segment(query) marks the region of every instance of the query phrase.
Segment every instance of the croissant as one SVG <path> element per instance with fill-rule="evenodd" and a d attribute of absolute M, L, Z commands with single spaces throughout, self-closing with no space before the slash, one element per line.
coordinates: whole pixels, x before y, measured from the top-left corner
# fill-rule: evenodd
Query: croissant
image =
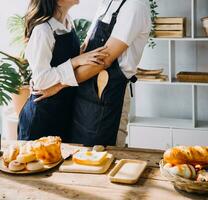
<path fill-rule="evenodd" d="M 193 166 L 192 165 L 182 164 L 180 165 L 179 165 L 172 167 L 167 168 L 168 171 L 173 174 L 189 179 L 195 179 L 196 177 L 196 172 Z"/>
<path fill-rule="evenodd" d="M 183 164 L 200 165 L 207 165 L 208 163 L 208 146 L 178 146 L 167 150 L 164 154 L 163 158 L 166 163 L 169 163 L 173 165 Z"/>

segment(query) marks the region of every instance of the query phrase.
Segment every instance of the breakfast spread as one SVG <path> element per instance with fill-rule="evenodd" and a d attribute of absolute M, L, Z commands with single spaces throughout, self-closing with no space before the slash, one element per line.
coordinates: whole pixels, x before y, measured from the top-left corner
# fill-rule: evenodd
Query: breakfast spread
<path fill-rule="evenodd" d="M 164 154 L 163 158 L 165 163 L 164 167 L 163 168 L 173 175 L 177 175 L 184 178 L 198 181 L 203 182 L 207 182 L 208 180 L 208 151 L 208 147 L 202 146 L 178 146 L 167 150 Z"/>
<path fill-rule="evenodd" d="M 19 172 L 24 170 L 29 171 L 38 171 L 44 169 L 44 165 L 57 163 L 58 162 L 62 159 L 61 150 L 61 138 L 59 137 L 47 136 L 49 137 L 43 137 L 37 140 L 31 141 L 26 142 L 26 143 L 21 145 L 21 144 L 12 145 L 4 151 L 3 158 L 3 163 L 2 161 L 3 166 L 7 168 L 9 171 L 14 172 Z"/>

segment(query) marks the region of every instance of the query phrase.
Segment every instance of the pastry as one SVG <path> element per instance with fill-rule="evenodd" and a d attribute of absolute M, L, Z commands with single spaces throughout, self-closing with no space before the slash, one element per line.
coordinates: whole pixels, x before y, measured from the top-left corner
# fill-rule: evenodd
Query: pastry
<path fill-rule="evenodd" d="M 105 152 L 101 152 L 89 151 L 84 152 L 80 151 L 82 152 L 77 152 L 77 153 L 73 155 L 72 160 L 77 163 L 87 165 L 100 165 L 105 159 L 107 155 L 107 154 L 106 150 Z"/>
<path fill-rule="evenodd" d="M 168 169 L 172 167 L 173 167 L 173 165 L 169 163 L 168 163 L 164 165 L 164 169 Z"/>
<path fill-rule="evenodd" d="M 191 179 L 195 179 L 196 177 L 196 173 L 195 168 L 191 165 L 183 164 L 181 165 L 177 165 L 173 167 L 166 168 L 168 172 L 169 171 L 172 174 L 180 176 L 184 178 Z"/>
<path fill-rule="evenodd" d="M 19 147 L 16 145 L 11 145 L 5 152 L 4 150 L 3 157 L 3 161 L 4 165 L 8 167 L 9 163 L 14 160 L 15 160 L 17 156 L 19 153 Z"/>
<path fill-rule="evenodd" d="M 21 163 L 16 160 L 14 160 L 10 162 L 8 166 L 9 170 L 16 172 L 21 171 L 25 169 L 25 164 Z"/>
<path fill-rule="evenodd" d="M 32 153 L 23 154 L 19 154 L 16 159 L 18 162 L 23 163 L 28 163 L 33 161 L 36 160 L 36 156 L 35 153 L 34 153 L 30 152 Z"/>
<path fill-rule="evenodd" d="M 93 147 L 93 151 L 99 152 L 103 152 L 105 149 L 105 147 L 101 145 L 96 145 Z"/>
<path fill-rule="evenodd" d="M 208 171 L 204 170 L 200 170 L 197 174 L 197 181 L 202 182 L 208 182 Z"/>
<path fill-rule="evenodd" d="M 37 160 L 27 163 L 26 168 L 28 171 L 36 171 L 40 170 L 44 168 L 44 166 L 42 162 L 38 160 Z"/>
<path fill-rule="evenodd" d="M 198 146 L 178 146 L 167 150 L 164 154 L 163 158 L 164 158 L 165 163 L 169 163 L 174 165 L 181 164 L 190 164 L 195 166 L 196 165 L 204 165 L 208 164 L 208 147 Z"/>
<path fill-rule="evenodd" d="M 61 160 L 62 157 L 61 152 L 61 138 L 59 137 L 49 136 L 47 137 L 43 137 L 39 139 L 34 141 L 32 145 L 32 149 L 35 154 L 37 159 L 42 161 L 44 164 L 48 164 L 55 163 Z"/>

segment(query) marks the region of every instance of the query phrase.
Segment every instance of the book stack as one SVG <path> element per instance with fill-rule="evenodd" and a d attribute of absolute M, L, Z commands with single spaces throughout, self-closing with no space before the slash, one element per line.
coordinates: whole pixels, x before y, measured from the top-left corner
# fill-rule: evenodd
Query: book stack
<path fill-rule="evenodd" d="M 163 69 L 158 69 L 150 70 L 139 68 L 137 68 L 137 72 L 136 77 L 137 77 L 139 81 L 165 81 L 169 78 L 167 77 L 169 76 L 162 74 L 163 73 Z"/>
<path fill-rule="evenodd" d="M 185 37 L 186 33 L 186 18 L 180 17 L 158 17 L 155 21 L 155 37 L 160 38 L 165 38 L 169 37 L 180 38 Z"/>

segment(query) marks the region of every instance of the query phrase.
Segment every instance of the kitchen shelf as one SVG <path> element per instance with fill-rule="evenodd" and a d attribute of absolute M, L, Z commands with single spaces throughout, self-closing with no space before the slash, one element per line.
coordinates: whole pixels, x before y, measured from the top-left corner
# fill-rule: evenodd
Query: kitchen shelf
<path fill-rule="evenodd" d="M 192 119 L 181 119 L 169 118 L 151 117 L 142 117 L 136 116 L 132 118 L 129 124 L 131 126 L 138 126 L 151 127 L 166 128 L 185 129 L 190 129 L 199 130 L 208 131 L 208 121 L 198 121 L 197 123 L 197 127 L 194 127 Z"/>
<path fill-rule="evenodd" d="M 171 82 L 169 81 L 139 81 L 138 79 L 137 84 L 142 84 L 157 85 L 169 85 L 184 86 L 208 86 L 208 83 L 203 83 L 187 82 L 179 82 L 176 80 L 172 80 Z"/>
<path fill-rule="evenodd" d="M 190 119 L 180 119 L 168 118 L 150 117 L 141 117 L 135 116 L 130 123 L 130 125 L 139 126 L 157 127 L 170 128 L 185 128 L 190 129 L 194 128 L 193 125 L 192 120 Z"/>
<path fill-rule="evenodd" d="M 208 62 L 207 58 L 208 52 L 208 37 L 205 37 L 200 19 L 202 16 L 208 16 L 208 0 L 160 0 L 158 3 L 158 11 L 161 17 L 187 17 L 187 36 L 183 38 L 153 38 L 157 45 L 154 49 L 146 47 L 141 61 L 139 67 L 149 69 L 164 68 L 164 74 L 168 76 L 168 81 L 138 81 L 134 84 L 133 91 L 135 95 L 131 100 L 131 111 L 129 117 L 129 127 L 128 125 L 129 136 L 128 145 L 134 147 L 139 147 L 144 146 L 148 148 L 156 147 L 160 149 L 164 149 L 171 146 L 178 144 L 181 136 L 181 144 L 195 144 L 208 145 L 208 105 L 206 99 L 208 103 L 207 87 L 208 83 L 184 82 L 178 82 L 176 79 L 176 74 L 181 71 L 203 71 L 208 72 Z M 155 134 L 164 139 L 156 139 Z M 154 139 L 157 140 L 156 145 Z M 154 138 L 151 142 L 151 137 Z"/>
<path fill-rule="evenodd" d="M 158 41 L 208 41 L 208 37 L 185 37 L 181 38 L 153 38 L 153 40 Z"/>

